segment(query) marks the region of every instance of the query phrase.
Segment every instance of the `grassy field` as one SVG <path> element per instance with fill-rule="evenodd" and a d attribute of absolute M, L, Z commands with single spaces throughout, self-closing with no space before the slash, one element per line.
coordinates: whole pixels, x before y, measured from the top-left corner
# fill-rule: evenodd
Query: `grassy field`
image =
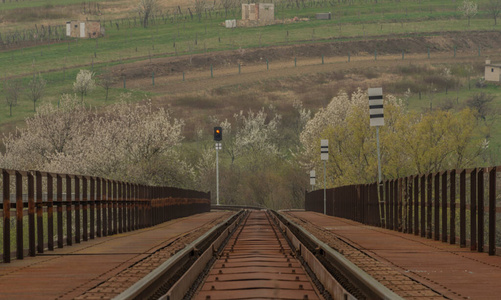
<path fill-rule="evenodd" d="M 2 77 L 20 76 L 26 78 L 34 72 L 48 72 L 47 76 L 50 81 L 60 81 L 62 70 L 66 69 L 69 74 L 82 67 L 99 69 L 107 65 L 144 59 L 150 56 L 169 56 L 245 48 L 252 48 L 265 46 L 315 42 L 332 39 L 347 40 L 398 34 L 436 34 L 437 28 L 443 31 L 493 30 L 493 20 L 483 12 L 473 19 L 470 27 L 457 8 L 458 4 L 448 1 L 402 1 L 398 3 L 384 1 L 377 4 L 369 5 L 361 3 L 330 6 L 298 8 L 277 4 L 276 18 L 282 20 L 296 16 L 310 18 L 311 21 L 262 27 L 227 30 L 222 26 L 225 18 L 222 13 L 209 19 L 204 16 L 201 21 L 174 15 L 167 9 L 150 28 L 144 29 L 138 23 L 134 26 L 132 7 L 125 11 L 128 19 L 110 22 L 114 15 L 103 14 L 99 17 L 106 28 L 106 36 L 97 40 L 86 40 L 70 39 L 57 43 L 51 42 L 36 46 L 14 45 L 14 49 L 8 46 L 0 53 L 0 65 L 2 65 Z M 23 1 L 2 3 L 2 11 L 31 7 L 58 6 L 63 5 L 62 1 Z M 334 15 L 333 20 L 325 21 L 314 20 L 314 13 L 332 10 Z M 22 30 L 24 22 L 10 22 L 0 26 L 0 32 L 4 34 L 11 30 L 10 24 L 16 24 Z M 100 1 L 104 4 L 115 4 L 120 6 L 117 1 Z M 78 4 L 76 1 L 65 1 L 64 5 Z M 488 1 L 480 1 L 481 8 Z M 60 25 L 65 23 L 59 22 L 51 25 Z M 233 15 L 239 16 L 236 10 Z M 377 49 L 366 49 L 371 52 Z M 44 24 L 49 25 L 50 21 Z"/>
<path fill-rule="evenodd" d="M 115 23 L 103 22 L 106 26 L 106 36 L 98 40 L 78 39 L 36 46 L 11 49 L 7 48 L 0 53 L 0 63 L 4 67 L 2 75 L 9 77 L 26 75 L 35 71 L 49 72 L 65 68 L 70 69 L 83 65 L 87 66 L 118 63 L 122 60 L 140 60 L 152 56 L 169 56 L 227 50 L 289 44 L 318 42 L 331 39 L 348 40 L 399 34 L 411 34 L 438 35 L 437 28 L 441 31 L 464 31 L 493 30 L 492 20 L 487 18 L 476 18 L 468 28 L 466 20 L 444 15 L 435 19 L 423 20 L 418 16 L 405 18 L 401 15 L 396 15 L 389 19 L 379 19 L 373 15 L 369 15 L 356 21 L 348 17 L 336 18 L 330 21 L 312 20 L 305 22 L 250 28 L 239 28 L 228 30 L 221 26 L 224 18 L 201 21 L 161 21 L 146 29 L 133 24 L 129 25 L 129 21 Z M 370 53 L 377 49 L 367 49 Z M 118 30 L 115 24 L 119 24 Z"/>
<path fill-rule="evenodd" d="M 262 27 L 225 29 L 222 25 L 226 18 L 240 18 L 240 9 L 232 9 L 226 17 L 218 2 L 210 17 L 203 14 L 200 22 L 195 16 L 192 20 L 186 12 L 191 3 L 180 1 L 162 1 L 162 11 L 150 28 L 142 28 L 136 15 L 134 1 L 114 1 L 98 1 L 102 6 L 102 14 L 98 16 L 84 15 L 79 10 L 68 12 L 67 18 L 41 18 L 37 24 L 51 25 L 62 25 L 67 19 L 99 18 L 106 29 L 105 37 L 97 39 L 68 39 L 61 41 L 40 41 L 36 43 L 5 45 L 0 51 L 1 79 L 21 79 L 25 87 L 34 74 L 40 71 L 48 82 L 43 101 L 56 102 L 61 94 L 73 92 L 72 85 L 78 72 L 81 68 L 92 70 L 98 75 L 108 68 L 119 68 L 135 62 L 147 62 L 152 58 L 191 56 L 202 53 L 217 53 L 224 50 L 259 49 L 269 46 L 284 46 L 298 44 L 315 44 L 336 41 L 353 41 L 380 40 L 382 45 L 387 37 L 405 37 L 428 36 L 440 38 L 443 32 L 489 31 L 498 28 L 486 9 L 487 0 L 479 1 L 480 13 L 472 19 L 470 27 L 458 8 L 461 3 L 443 0 L 437 1 L 380 1 L 376 4 L 359 1 L 329 5 L 324 1 L 305 1 L 305 8 L 276 1 L 275 15 L 280 24 Z M 0 32 L 4 38 L 9 32 L 33 29 L 34 23 L 28 20 L 23 21 L 22 13 L 23 9 L 51 10 L 80 5 L 79 1 L 26 1 L 0 3 L 3 15 L 21 11 L 18 22 L 0 22 Z M 0 81 L 0 132 L 11 132 L 15 126 L 22 126 L 23 120 L 33 114 L 33 103 L 29 100 L 24 91 L 11 117 L 4 99 L 3 85 Z M 131 92 L 133 101 L 146 97 L 163 97 L 166 92 L 149 92 L 142 89 L 123 88 L 122 78 L 117 78 L 117 84 L 110 91 L 110 100 L 105 102 L 105 91 L 99 87 L 85 97 L 85 103 L 95 107 L 104 106 L 115 101 L 120 93 Z M 409 100 L 409 109 L 423 109 L 430 106 L 425 95 L 422 101 L 415 92 Z M 464 84 L 455 94 L 461 103 L 478 90 L 469 90 Z M 454 97 L 439 90 L 433 97 L 437 105 Z M 315 20 L 314 13 L 329 11 L 333 12 L 333 20 Z M 377 41 L 374 47 L 363 49 L 364 53 L 351 54 L 370 57 L 378 50 Z M 309 21 L 291 23 L 286 20 L 294 17 L 309 18 Z M 484 91 L 499 96 L 499 89 L 492 86 Z M 175 6 L 180 4 L 183 14 L 175 14 Z M 194 66 L 186 63 L 185 69 L 193 71 Z M 406 55 L 413 50 L 401 48 L 397 51 L 406 51 Z M 501 146 L 501 141 L 494 140 L 492 144 Z M 459 47 L 458 56 L 465 55 Z M 494 129 L 501 126 L 494 122 Z M 381 59 L 385 53 L 377 53 Z M 473 86 L 476 79 L 470 79 Z M 436 53 L 431 49 L 432 56 Z"/>

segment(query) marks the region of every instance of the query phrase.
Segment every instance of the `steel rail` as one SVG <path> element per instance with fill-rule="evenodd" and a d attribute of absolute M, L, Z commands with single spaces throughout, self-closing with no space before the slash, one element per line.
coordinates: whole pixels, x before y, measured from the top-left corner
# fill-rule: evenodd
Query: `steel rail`
<path fill-rule="evenodd" d="M 339 285 L 332 282 L 333 278 L 325 273 L 327 269 L 334 268 L 338 270 L 356 287 L 360 289 L 370 299 L 402 300 L 403 298 L 398 295 L 373 278 L 339 253 L 323 242 L 318 239 L 302 227 L 292 221 L 282 214 L 275 212 L 273 215 L 280 224 L 280 227 L 286 232 L 288 237 L 293 241 L 298 253 L 305 259 L 324 286 L 331 294 L 334 298 L 338 298 L 334 295 L 343 296 L 347 299 L 354 299 L 344 288 L 340 289 Z M 333 266 L 324 266 L 316 259 L 316 255 L 323 255 Z M 316 249 L 308 249 L 298 237 L 290 229 L 300 233 L 302 239 L 306 239 L 305 243 L 312 245 L 316 245 Z"/>
<path fill-rule="evenodd" d="M 212 205 L 211 203 L 211 210 L 239 210 L 244 209 L 257 210 L 266 209 L 265 207 L 249 205 L 224 205 L 226 204 L 220 205 Z"/>
<path fill-rule="evenodd" d="M 247 211 L 243 211 L 241 210 L 238 218 L 225 229 L 212 243 L 182 276 L 179 280 L 174 283 L 167 293 L 160 297 L 159 300 L 166 300 L 183 299 L 188 292 L 195 284 L 206 267 L 211 264 L 211 259 L 218 255 L 220 248 L 224 248 L 224 244 L 226 239 L 233 235 L 235 230 L 240 224 L 244 218 L 248 215 Z"/>
<path fill-rule="evenodd" d="M 202 245 L 206 244 L 213 239 L 215 234 L 219 237 L 227 231 L 229 235 L 229 229 L 235 226 L 244 214 L 244 211 L 240 211 L 230 217 L 225 221 L 216 226 L 175 254 L 157 268 L 117 296 L 112 299 L 118 300 L 147 299 L 152 295 L 177 273 L 177 272 L 190 263 L 190 259 L 195 255 L 198 255 Z M 213 249 L 213 245 L 208 247 Z M 219 230 L 222 233 L 218 234 Z M 192 285 L 189 283 L 188 287 Z"/>

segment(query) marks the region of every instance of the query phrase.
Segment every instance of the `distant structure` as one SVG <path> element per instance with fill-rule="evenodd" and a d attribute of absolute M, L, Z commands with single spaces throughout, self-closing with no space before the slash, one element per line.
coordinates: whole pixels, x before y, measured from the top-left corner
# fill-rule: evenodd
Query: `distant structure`
<path fill-rule="evenodd" d="M 316 15 L 315 15 L 317 20 L 330 20 L 332 17 L 331 12 L 327 12 L 329 13 L 316 13 Z"/>
<path fill-rule="evenodd" d="M 96 38 L 104 35 L 104 28 L 101 28 L 100 21 L 78 21 L 74 20 L 66 23 L 66 36 L 70 37 L 83 38 Z"/>
<path fill-rule="evenodd" d="M 484 76 L 486 81 L 497 82 L 501 82 L 501 64 L 492 64 L 490 60 L 486 60 L 485 69 L 485 76 Z"/>
<path fill-rule="evenodd" d="M 242 4 L 242 21 L 252 23 L 250 24 L 263 25 L 270 24 L 274 23 L 274 4 L 270 3 L 254 3 L 250 4 Z"/>

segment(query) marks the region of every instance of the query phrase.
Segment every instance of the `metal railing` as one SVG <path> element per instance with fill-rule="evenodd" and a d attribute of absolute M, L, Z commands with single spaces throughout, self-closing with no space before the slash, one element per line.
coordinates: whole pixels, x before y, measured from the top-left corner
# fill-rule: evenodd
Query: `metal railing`
<path fill-rule="evenodd" d="M 210 193 L 201 192 L 176 188 L 147 186 L 97 177 L 29 171 L 0 169 L 2 185 L 2 200 L 0 204 L 0 215 L 2 219 L 2 245 L 3 263 L 9 263 L 12 255 L 21 260 L 25 255 L 34 256 L 47 250 L 52 251 L 56 246 L 60 248 L 91 239 L 135 230 L 155 225 L 172 219 L 208 211 L 210 210 Z M 15 246 L 15 252 L 11 253 L 11 246 Z M 11 202 L 13 193 L 15 201 Z M 27 201 L 22 200 L 27 197 Z"/>
<path fill-rule="evenodd" d="M 495 236 L 499 232 L 495 226 L 501 226 L 501 222 L 497 221 L 496 214 L 501 208 L 497 206 L 497 173 L 501 167 L 462 169 L 413 176 L 383 181 L 378 187 L 377 183 L 345 186 L 327 190 L 327 215 L 350 219 L 364 224 L 381 227 L 453 244 L 459 244 L 462 248 L 469 245 L 472 251 L 483 252 L 486 245 L 489 255 L 494 255 L 500 239 Z M 323 213 L 323 190 L 317 190 L 305 194 L 305 210 Z"/>

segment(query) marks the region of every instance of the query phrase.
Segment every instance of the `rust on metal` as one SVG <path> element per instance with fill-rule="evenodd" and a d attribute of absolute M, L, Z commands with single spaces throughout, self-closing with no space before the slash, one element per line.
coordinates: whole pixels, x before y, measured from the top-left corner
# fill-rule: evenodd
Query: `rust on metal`
<path fill-rule="evenodd" d="M 450 244 L 455 244 L 456 242 L 456 188 L 456 170 L 451 170 L 450 173 L 450 217 L 449 221 L 450 231 Z"/>
<path fill-rule="evenodd" d="M 10 262 L 11 259 L 10 254 L 10 246 L 11 248 L 10 239 L 10 198 L 10 175 L 7 171 L 3 170 L 2 174 L 3 178 L 3 262 Z"/>
<path fill-rule="evenodd" d="M 65 180 L 66 188 L 66 202 L 64 203 L 66 207 L 66 245 L 71 246 L 73 242 L 73 230 L 72 226 L 73 222 L 72 211 L 73 206 L 72 195 L 72 176 L 68 175 L 65 175 L 66 181 Z M 61 218 L 63 218 L 62 215 L 61 213 Z"/>
<path fill-rule="evenodd" d="M 211 228 L 228 218 L 231 213 L 223 212 L 209 212 L 171 221 L 143 230 L 124 233 L 119 236 L 112 236 L 93 240 L 61 249 L 57 249 L 49 255 L 38 255 L 34 257 L 27 257 L 23 261 L 15 260 L 9 264 L 4 264 L 0 270 L 0 299 L 111 299 L 178 251 L 191 241 L 195 239 Z"/>
<path fill-rule="evenodd" d="M 181 217 L 210 210 L 210 193 L 167 187 L 141 186 L 145 190 L 144 197 L 138 201 L 137 192 L 130 189 L 131 184 L 112 181 L 105 179 L 78 175 L 58 174 L 36 171 L 24 171 L 0 169 L 3 179 L 2 191 L 3 199 L 0 205 L 0 218 L 3 218 L 3 226 L 1 261 L 7 263 L 11 261 L 11 256 L 22 260 L 26 254 L 33 256 L 54 250 L 54 243 L 57 238 L 57 249 L 72 245 L 100 236 L 126 232 L 130 228 L 137 229 L 158 224 L 174 218 Z M 143 215 L 136 219 L 131 218 L 133 209 L 141 206 Z M 11 227 L 14 221 L 16 233 L 11 241 Z M 155 220 L 150 220 L 153 213 L 157 216 Z M 166 214 L 167 211 L 176 213 Z"/>
<path fill-rule="evenodd" d="M 320 299 L 316 291 L 300 263 L 295 259 L 287 242 L 265 211 L 252 211 L 237 231 L 229 241 L 221 255 L 214 265 L 200 290 L 194 299 L 249 299 L 253 298 L 282 299 Z"/>
<path fill-rule="evenodd" d="M 436 293 L 431 289 L 417 282 L 403 273 L 384 262 L 378 260 L 380 256 L 372 255 L 373 249 L 365 245 L 359 245 L 352 242 L 352 239 L 358 242 L 362 240 L 370 241 L 372 247 L 373 243 L 381 245 L 378 240 L 382 239 L 378 230 L 385 232 L 389 232 L 395 235 L 408 236 L 403 233 L 400 233 L 372 227 L 360 226 L 359 223 L 343 219 L 330 217 L 308 212 L 290 212 L 286 214 L 295 222 L 299 223 L 312 234 L 337 251 L 388 288 L 392 290 L 397 294 L 407 299 L 443 299 L 442 295 Z M 385 237 L 385 247 L 376 247 L 376 249 L 381 248 L 382 252 L 386 253 L 385 249 L 388 242 Z"/>
<path fill-rule="evenodd" d="M 477 189 L 477 170 L 474 168 L 470 174 L 470 248 L 472 251 L 477 250 L 477 234 L 476 236 L 477 230 Z"/>
<path fill-rule="evenodd" d="M 489 171 L 489 230 L 489 249 L 488 251 L 489 255 L 495 255 L 496 251 L 496 244 L 495 246 L 496 240 L 496 201 L 496 166 Z"/>
<path fill-rule="evenodd" d="M 484 250 L 484 194 L 484 170 L 485 169 L 481 168 L 478 171 L 478 207 L 478 235 L 477 233 L 478 241 L 478 252 L 483 252 Z"/>
<path fill-rule="evenodd" d="M 34 201 L 35 194 L 34 175 L 30 172 L 28 175 L 28 232 L 29 256 L 36 256 L 35 235 L 35 199 Z"/>
<path fill-rule="evenodd" d="M 44 249 L 44 243 L 43 236 L 44 238 L 43 229 L 43 212 L 42 181 L 42 175 L 38 170 L 35 174 L 36 178 L 36 205 L 37 227 L 37 249 L 38 253 L 43 253 Z"/>
<path fill-rule="evenodd" d="M 379 193 L 380 207 L 373 205 L 372 201 L 378 197 L 378 190 L 373 188 L 374 184 L 355 185 L 332 188 L 327 191 L 327 208 L 335 207 L 334 211 L 327 209 L 327 214 L 360 222 L 367 225 L 371 225 L 417 235 L 429 239 L 440 240 L 445 243 L 456 244 L 459 237 L 459 246 L 463 248 L 468 247 L 471 251 L 484 252 L 487 240 L 489 244 L 489 253 L 493 253 L 496 246 L 496 214 L 501 212 L 501 207 L 496 207 L 496 203 L 490 203 L 492 195 L 496 195 L 495 178 L 499 168 L 495 167 L 483 168 L 461 169 L 417 175 L 384 181 L 379 184 Z M 323 212 L 323 189 L 306 193 L 305 198 L 305 210 L 310 211 Z M 487 215 L 490 224 L 485 224 Z"/>
<path fill-rule="evenodd" d="M 22 174 L 19 172 L 15 172 L 16 194 L 16 255 L 17 259 L 23 259 L 23 253 L 24 255 L 23 246 L 23 191 L 23 187 Z"/>
<path fill-rule="evenodd" d="M 442 207 L 442 242 L 446 243 L 448 241 L 447 234 L 447 216 L 448 212 L 447 209 L 448 205 L 447 198 L 447 172 L 445 172 L 441 175 L 442 179 L 442 191 L 441 195 Z"/>

